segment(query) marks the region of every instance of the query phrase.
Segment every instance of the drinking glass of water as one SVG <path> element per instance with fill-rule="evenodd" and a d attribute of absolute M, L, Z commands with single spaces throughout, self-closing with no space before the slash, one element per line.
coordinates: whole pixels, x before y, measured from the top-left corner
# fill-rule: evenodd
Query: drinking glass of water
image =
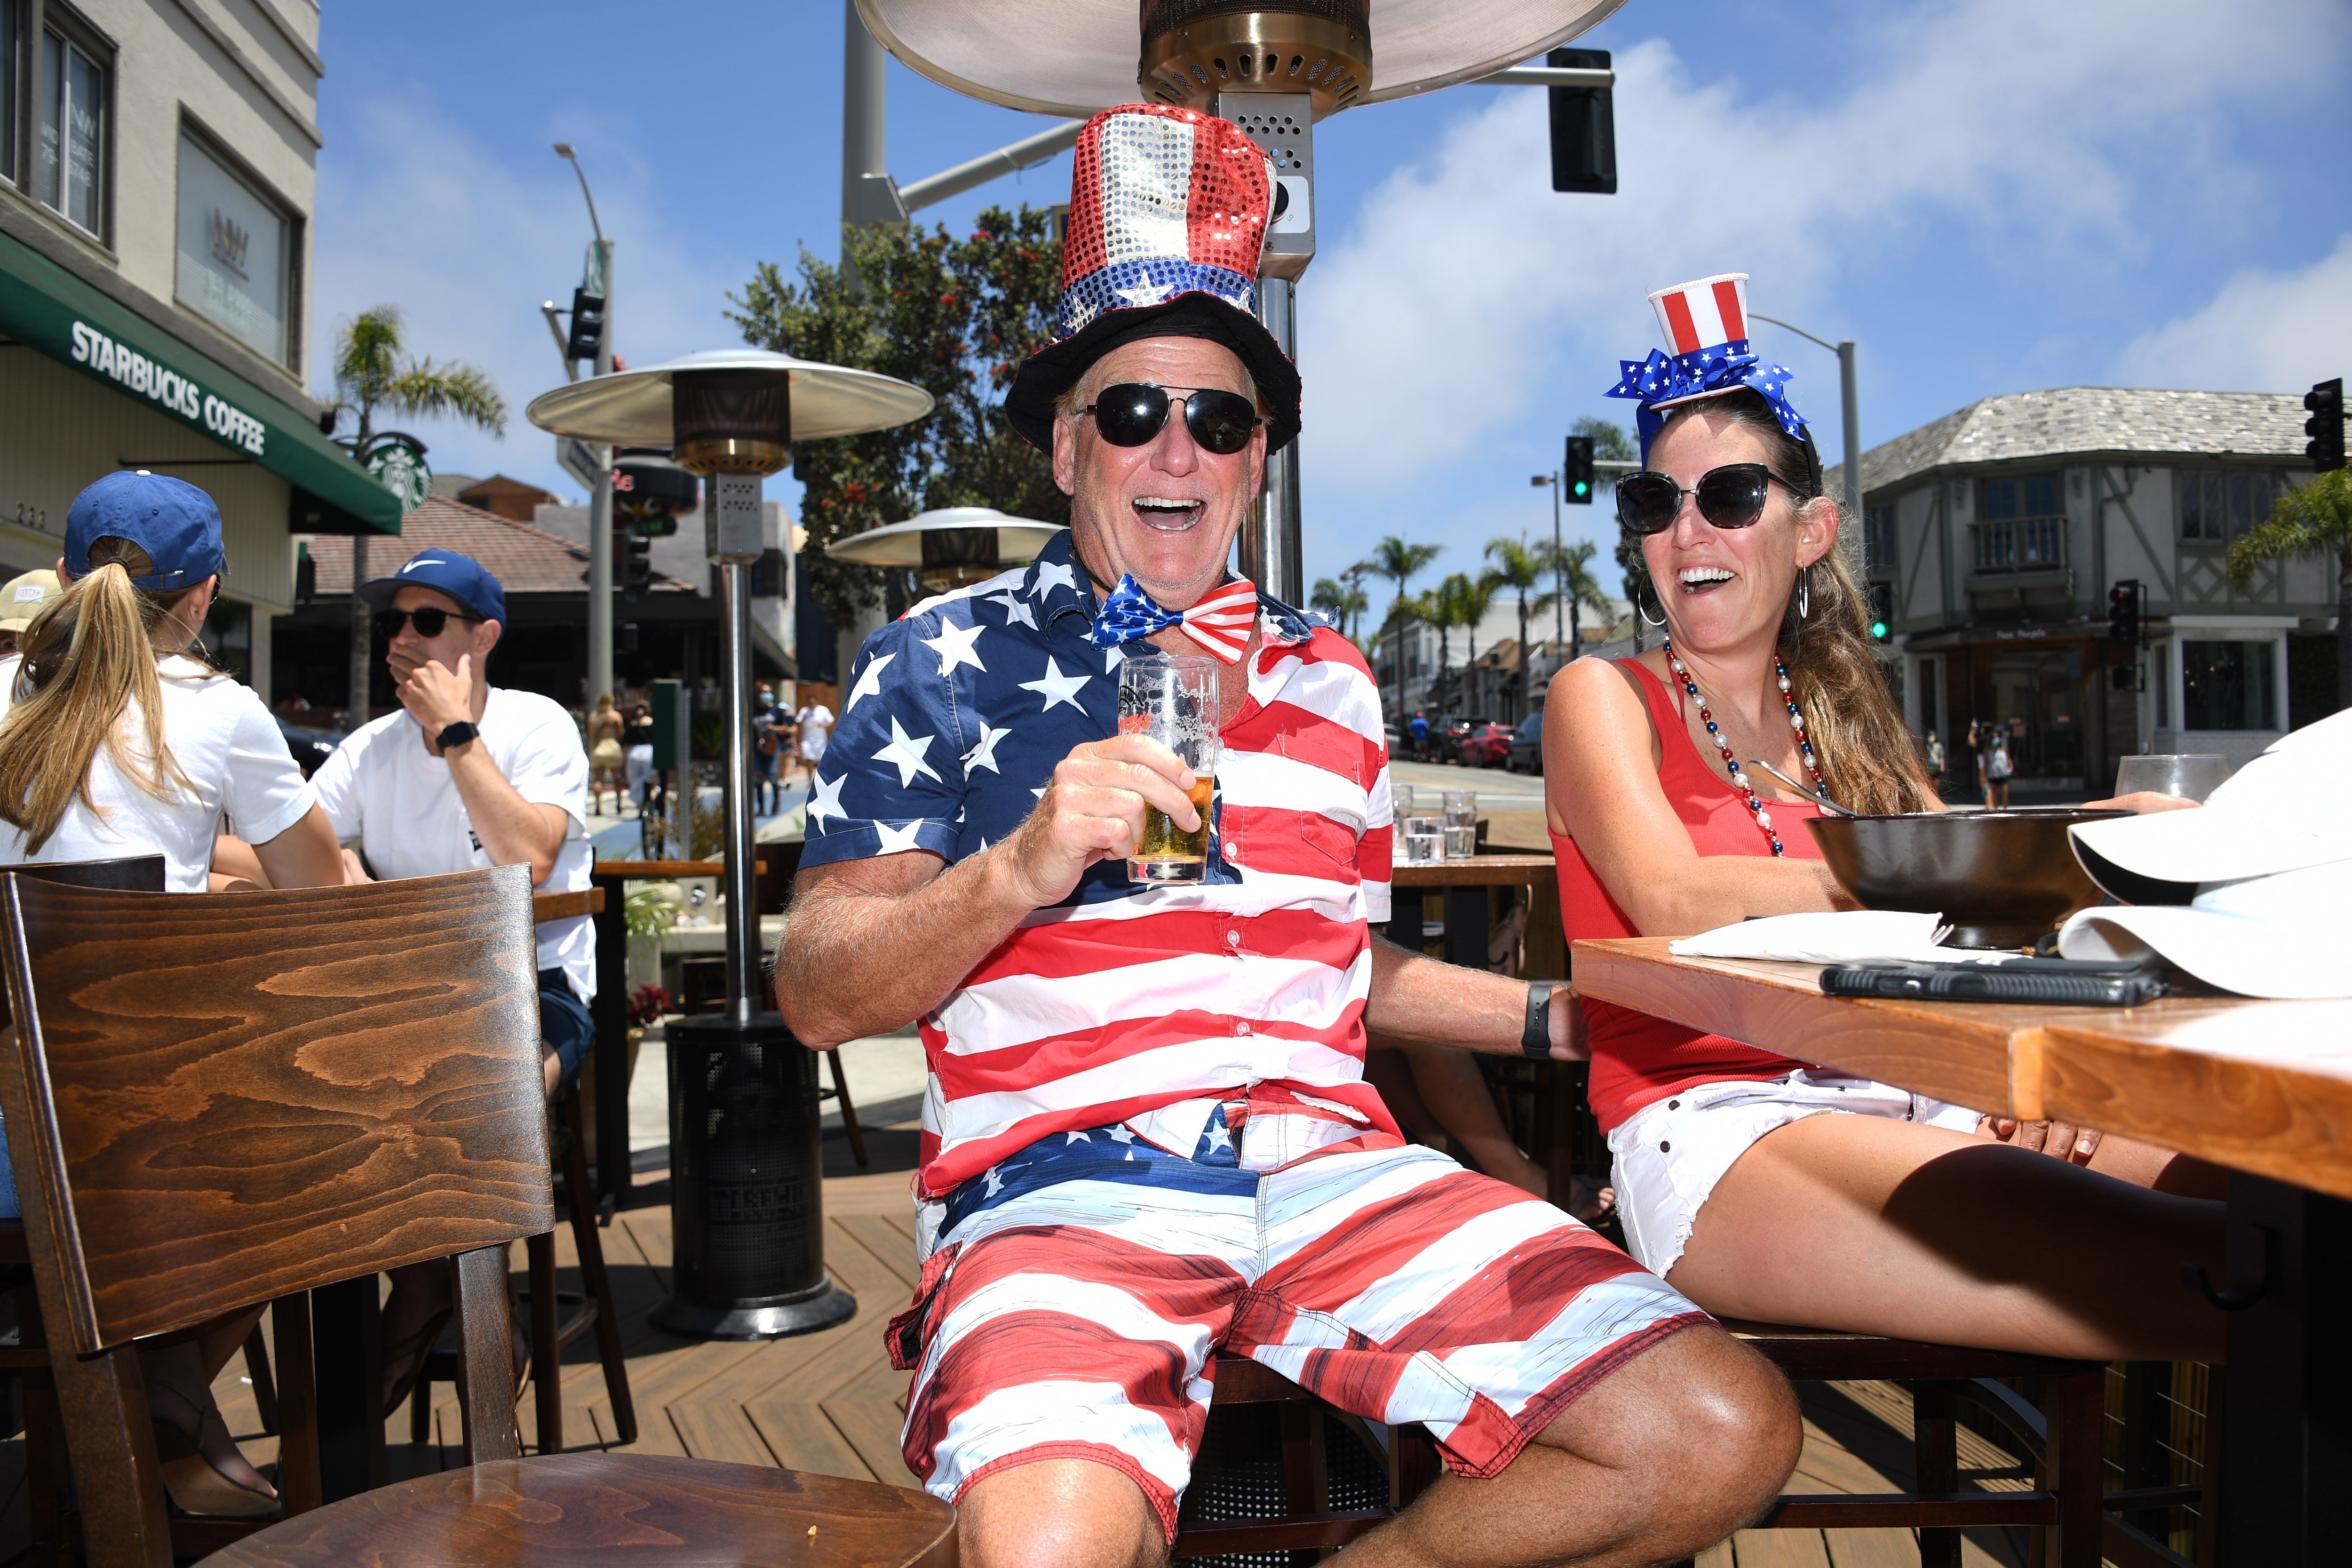
<path fill-rule="evenodd" d="M 2227 757 L 2208 753 L 2127 755 L 2119 762 L 2115 793 L 2119 795 L 2143 791 L 2151 791 L 2201 802 L 2229 775 Z"/>

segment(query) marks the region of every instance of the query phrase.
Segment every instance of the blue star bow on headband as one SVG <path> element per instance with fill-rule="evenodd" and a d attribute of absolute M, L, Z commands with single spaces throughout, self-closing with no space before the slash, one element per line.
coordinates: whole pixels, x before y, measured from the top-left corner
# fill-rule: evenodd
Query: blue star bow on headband
<path fill-rule="evenodd" d="M 1806 422 L 1787 400 L 1784 388 L 1792 373 L 1780 364 L 1763 360 L 1751 351 L 1746 338 L 1671 357 L 1654 349 L 1644 362 L 1621 361 L 1621 382 L 1604 395 L 1638 401 L 1637 426 L 1643 460 L 1665 417 L 1661 406 L 1701 396 L 1744 388 L 1757 392 L 1769 404 L 1785 432 L 1793 438 L 1801 438 Z"/>

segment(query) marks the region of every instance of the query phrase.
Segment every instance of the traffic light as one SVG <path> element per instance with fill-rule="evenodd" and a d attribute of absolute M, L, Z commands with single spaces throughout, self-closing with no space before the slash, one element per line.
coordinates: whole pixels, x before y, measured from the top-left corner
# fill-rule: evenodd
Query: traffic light
<path fill-rule="evenodd" d="M 2111 587 L 2109 595 L 2109 639 L 2119 644 L 2135 645 L 2140 640 L 2143 605 L 2143 586 L 2138 579 L 2117 580 Z"/>
<path fill-rule="evenodd" d="M 583 289 L 574 289 L 566 357 L 574 361 L 597 359 L 602 346 L 604 328 L 604 298 Z"/>
<path fill-rule="evenodd" d="M 1870 616 L 1869 635 L 1874 642 L 1886 642 L 1891 631 L 1893 584 L 1885 582 L 1874 582 L 1869 585 Z"/>
<path fill-rule="evenodd" d="M 1592 504 L 1595 478 L 1594 438 L 1588 436 L 1570 436 L 1566 438 L 1562 486 L 1562 500 L 1571 504 Z"/>
<path fill-rule="evenodd" d="M 2343 378 L 2339 377 L 2315 384 L 2303 401 L 2313 416 L 2304 426 L 2309 437 L 2305 450 L 2316 471 L 2325 473 L 2347 468 L 2345 427 L 2346 410 Z"/>
<path fill-rule="evenodd" d="M 1549 89 L 1552 188 L 1560 193 L 1616 194 L 1618 186 L 1613 123 L 1613 95 L 1612 88 L 1552 88 Z M 1612 55 L 1606 50 L 1556 48 L 1547 53 L 1546 63 L 1550 67 L 1610 69 Z"/>
<path fill-rule="evenodd" d="M 625 595 L 634 597 L 648 590 L 652 580 L 649 540 L 633 531 L 621 536 L 623 552 L 620 586 Z"/>

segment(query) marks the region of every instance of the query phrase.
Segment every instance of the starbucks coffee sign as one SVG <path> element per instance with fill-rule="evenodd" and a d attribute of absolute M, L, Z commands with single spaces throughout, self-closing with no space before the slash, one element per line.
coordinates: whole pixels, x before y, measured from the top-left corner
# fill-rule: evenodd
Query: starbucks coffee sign
<path fill-rule="evenodd" d="M 415 510 L 431 493 L 432 476 L 425 461 L 425 448 L 422 443 L 402 433 L 389 433 L 379 438 L 365 459 L 365 467 L 380 484 L 399 498 L 403 512 Z"/>

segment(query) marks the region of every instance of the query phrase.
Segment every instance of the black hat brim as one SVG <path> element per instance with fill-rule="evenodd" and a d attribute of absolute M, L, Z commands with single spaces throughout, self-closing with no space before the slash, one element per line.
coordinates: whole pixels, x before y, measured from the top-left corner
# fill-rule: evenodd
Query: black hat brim
<path fill-rule="evenodd" d="M 1161 337 L 1192 337 L 1218 342 L 1235 353 L 1250 374 L 1267 409 L 1268 451 L 1281 449 L 1299 434 L 1301 385 L 1297 367 L 1257 318 L 1207 292 L 1189 291 L 1160 304 L 1106 311 L 1076 333 L 1038 351 L 1021 365 L 1004 403 L 1008 420 L 1023 437 L 1050 456 L 1055 402 L 1106 354 L 1127 343 Z"/>

